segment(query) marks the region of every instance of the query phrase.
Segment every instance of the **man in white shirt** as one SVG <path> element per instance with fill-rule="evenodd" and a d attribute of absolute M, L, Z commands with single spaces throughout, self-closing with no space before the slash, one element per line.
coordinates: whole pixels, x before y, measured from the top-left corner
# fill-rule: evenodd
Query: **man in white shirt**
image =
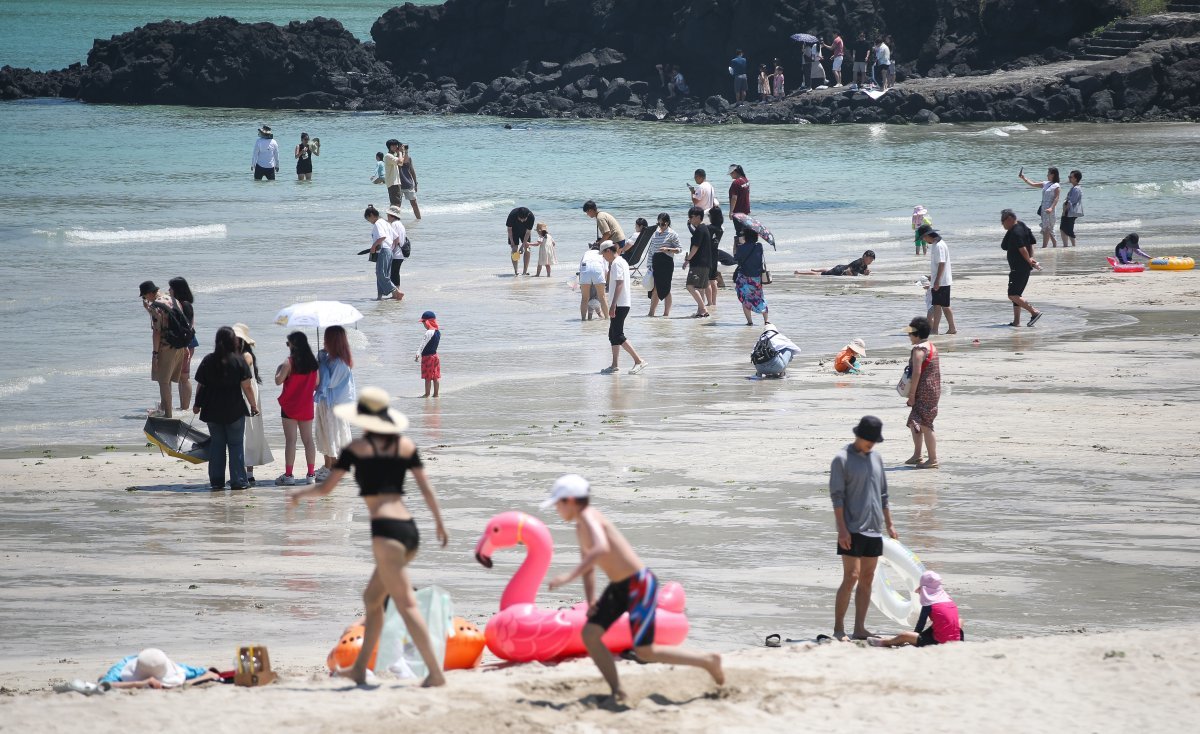
<path fill-rule="evenodd" d="M 394 233 L 394 237 L 391 247 L 393 254 L 393 259 L 391 263 L 390 277 L 392 284 L 399 288 L 399 272 L 405 258 L 402 248 L 406 238 L 406 229 L 401 220 L 401 210 L 399 206 L 391 205 L 387 211 L 388 221 Z"/>
<path fill-rule="evenodd" d="M 876 55 L 876 74 L 879 79 L 880 90 L 885 92 L 888 88 L 891 62 L 891 53 L 890 49 L 883 39 L 879 37 L 875 51 Z"/>
<path fill-rule="evenodd" d="M 277 142 L 273 138 L 273 134 L 270 126 L 264 125 L 258 130 L 259 137 L 254 144 L 252 156 L 252 169 L 256 181 L 264 179 L 274 181 L 279 168 L 279 150 Z"/>
<path fill-rule="evenodd" d="M 389 152 L 384 155 L 385 173 L 385 181 L 391 205 L 400 206 L 403 201 L 401 190 L 401 178 L 400 169 L 405 163 L 405 158 L 400 141 L 390 138 L 385 144 Z"/>
<path fill-rule="evenodd" d="M 692 206 L 698 206 L 707 213 L 711 209 L 716 206 L 715 191 L 711 183 L 706 180 L 706 173 L 704 169 L 697 169 L 694 173 L 694 179 L 697 186 L 688 185 L 691 195 Z"/>
<path fill-rule="evenodd" d="M 609 267 L 608 290 L 610 309 L 609 341 L 612 353 L 612 363 L 610 367 L 601 370 L 601 374 L 616 374 L 619 370 L 618 363 L 620 351 L 622 347 L 636 361 L 629 374 L 636 374 L 642 371 L 646 365 L 624 335 L 623 328 L 631 307 L 630 284 L 630 270 L 628 262 L 623 258 L 618 256 L 618 246 L 609 240 L 602 244 L 601 255 Z"/>
<path fill-rule="evenodd" d="M 917 229 L 917 234 L 929 245 L 931 268 L 930 284 L 931 304 L 928 315 L 932 334 L 938 334 L 941 318 L 944 313 L 949 328 L 947 334 L 956 334 L 956 328 L 950 302 L 950 295 L 952 283 L 952 272 L 947 245 L 936 230 L 929 225 L 923 225 Z"/>

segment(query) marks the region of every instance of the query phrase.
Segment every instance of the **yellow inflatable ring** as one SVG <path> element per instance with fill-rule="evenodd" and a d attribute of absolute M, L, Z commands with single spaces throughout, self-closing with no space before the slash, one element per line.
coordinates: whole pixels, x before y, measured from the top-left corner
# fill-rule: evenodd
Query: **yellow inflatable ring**
<path fill-rule="evenodd" d="M 1189 257 L 1157 257 L 1150 260 L 1148 267 L 1152 270 L 1178 271 L 1185 270 L 1192 270 L 1195 266 L 1195 262 L 1193 258 Z"/>

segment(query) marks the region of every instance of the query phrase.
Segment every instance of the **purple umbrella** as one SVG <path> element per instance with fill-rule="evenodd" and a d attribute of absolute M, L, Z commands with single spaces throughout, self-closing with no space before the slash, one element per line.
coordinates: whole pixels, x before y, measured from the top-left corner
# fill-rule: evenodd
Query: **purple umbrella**
<path fill-rule="evenodd" d="M 735 213 L 732 217 L 744 227 L 750 229 L 758 234 L 763 239 L 775 249 L 775 240 L 772 233 L 756 219 L 749 215 L 741 213 Z"/>
<path fill-rule="evenodd" d="M 805 44 L 815 44 L 820 42 L 818 38 L 810 34 L 798 33 L 791 36 L 792 40 Z"/>

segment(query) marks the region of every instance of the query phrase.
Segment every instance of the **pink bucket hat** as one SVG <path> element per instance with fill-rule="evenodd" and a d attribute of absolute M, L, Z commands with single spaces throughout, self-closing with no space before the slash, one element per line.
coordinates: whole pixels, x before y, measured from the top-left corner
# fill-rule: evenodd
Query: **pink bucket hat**
<path fill-rule="evenodd" d="M 926 571 L 921 576 L 918 591 L 921 605 L 926 606 L 939 603 L 952 601 L 942 586 L 942 580 L 939 574 L 933 571 Z"/>

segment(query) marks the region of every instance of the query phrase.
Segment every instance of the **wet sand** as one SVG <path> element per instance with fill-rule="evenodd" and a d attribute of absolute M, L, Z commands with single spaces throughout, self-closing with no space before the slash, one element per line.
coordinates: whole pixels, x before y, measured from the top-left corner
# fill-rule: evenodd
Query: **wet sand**
<path fill-rule="evenodd" d="M 739 326 L 727 291 L 706 353 L 701 334 L 679 343 L 670 323 L 630 320 L 639 349 L 655 337 L 697 356 L 683 368 L 660 364 L 642 376 L 594 377 L 588 361 L 578 379 L 543 381 L 533 398 L 524 376 L 464 389 L 438 403 L 406 405 L 443 504 L 452 541 L 445 551 L 426 544 L 413 569 L 416 584 L 438 583 L 452 592 L 458 614 L 485 623 L 521 556 L 503 551 L 490 572 L 473 562 L 471 551 L 488 516 L 507 509 L 532 510 L 556 474 L 576 470 L 592 478 L 599 500 L 662 579 L 683 582 L 694 644 L 731 652 L 731 688 L 714 700 L 701 674 L 640 669 L 636 697 L 658 691 L 675 704 L 648 698 L 630 718 L 612 719 L 579 700 L 601 689 L 587 665 L 529 666 L 486 675 L 506 686 L 474 686 L 473 672 L 453 675 L 449 692 L 378 696 L 377 709 L 319 679 L 326 651 L 361 607 L 358 597 L 370 569 L 365 512 L 350 481 L 329 498 L 289 511 L 270 482 L 240 494 L 207 492 L 204 470 L 150 454 L 96 451 L 87 458 L 4 458 L 0 469 L 15 479 L 0 497 L 3 567 L 0 571 L 1 680 L 8 691 L 33 691 L 59 679 L 94 678 L 122 655 L 156 644 L 182 662 L 228 667 L 239 643 L 266 643 L 289 679 L 268 693 L 221 690 L 168 695 L 172 712 L 184 706 L 207 723 L 233 725 L 221 706 L 267 710 L 319 732 L 353 716 L 422 717 L 422 723 L 460 731 L 473 711 L 541 730 L 561 726 L 577 713 L 599 729 L 651 721 L 697 731 L 718 714 L 718 726 L 768 728 L 846 715 L 834 693 L 863 677 L 848 655 L 887 655 L 899 665 L 872 665 L 880 680 L 855 717 L 899 726 L 898 707 L 962 684 L 980 711 L 1014 701 L 1077 658 L 1079 674 L 1061 685 L 1088 690 L 1084 698 L 1039 701 L 1032 709 L 1083 728 L 1086 719 L 1065 718 L 1082 707 L 1104 729 L 1122 716 L 1166 723 L 1180 712 L 1149 699 L 1103 695 L 1121 685 L 1151 687 L 1131 663 L 1147 654 L 1168 655 L 1180 692 L 1194 697 L 1198 659 L 1160 634 L 1091 635 L 1134 628 L 1165 630 L 1191 623 L 1200 592 L 1191 572 L 1200 562 L 1197 345 L 1200 273 L 1144 274 L 1141 281 L 1104 274 L 1038 274 L 1028 294 L 1048 314 L 1035 329 L 1000 326 L 1011 317 L 1002 277 L 964 272 L 954 283 L 960 335 L 940 338 L 944 389 L 938 426 L 941 471 L 918 471 L 901 466 L 913 447 L 903 424 L 908 412 L 893 388 L 908 348 L 899 328 L 909 316 L 873 326 L 865 376 L 834 376 L 828 350 L 805 350 L 783 381 L 753 381 L 747 356 L 757 330 Z M 826 487 L 828 461 L 868 411 L 884 418 L 893 514 L 902 540 L 944 576 L 964 615 L 971 644 L 921 654 L 852 649 L 746 652 L 771 632 L 807 639 L 831 629 L 832 592 L 840 577 Z M 168 706 L 150 694 L 91 700 L 42 693 L 0 699 L 0 718 L 47 730 L 68 711 L 103 710 L 88 732 L 127 729 L 131 722 L 166 720 Z M 900 275 L 852 283 L 781 281 L 768 295 L 783 305 L 791 298 L 881 299 L 879 312 L 906 313 L 896 300 L 921 301 Z M 464 407 L 480 390 L 512 412 L 463 422 Z M 556 569 L 577 558 L 568 528 L 547 515 L 561 548 Z M 576 601 L 579 586 L 540 596 L 546 607 Z M 973 709 L 960 723 L 991 731 L 999 725 Z M 914 683 L 941 662 L 959 675 Z M 584 325 L 589 342 L 602 352 L 602 326 Z M 432 539 L 427 513 L 413 500 L 421 531 Z M 896 627 L 872 611 L 870 626 L 888 633 Z M 1110 647 L 1128 653 L 1116 662 L 1099 656 Z M 280 473 L 275 465 L 258 469 L 260 481 Z M 729 341 L 747 343 L 737 359 Z M 472 702 L 456 714 L 459 695 Z"/>

